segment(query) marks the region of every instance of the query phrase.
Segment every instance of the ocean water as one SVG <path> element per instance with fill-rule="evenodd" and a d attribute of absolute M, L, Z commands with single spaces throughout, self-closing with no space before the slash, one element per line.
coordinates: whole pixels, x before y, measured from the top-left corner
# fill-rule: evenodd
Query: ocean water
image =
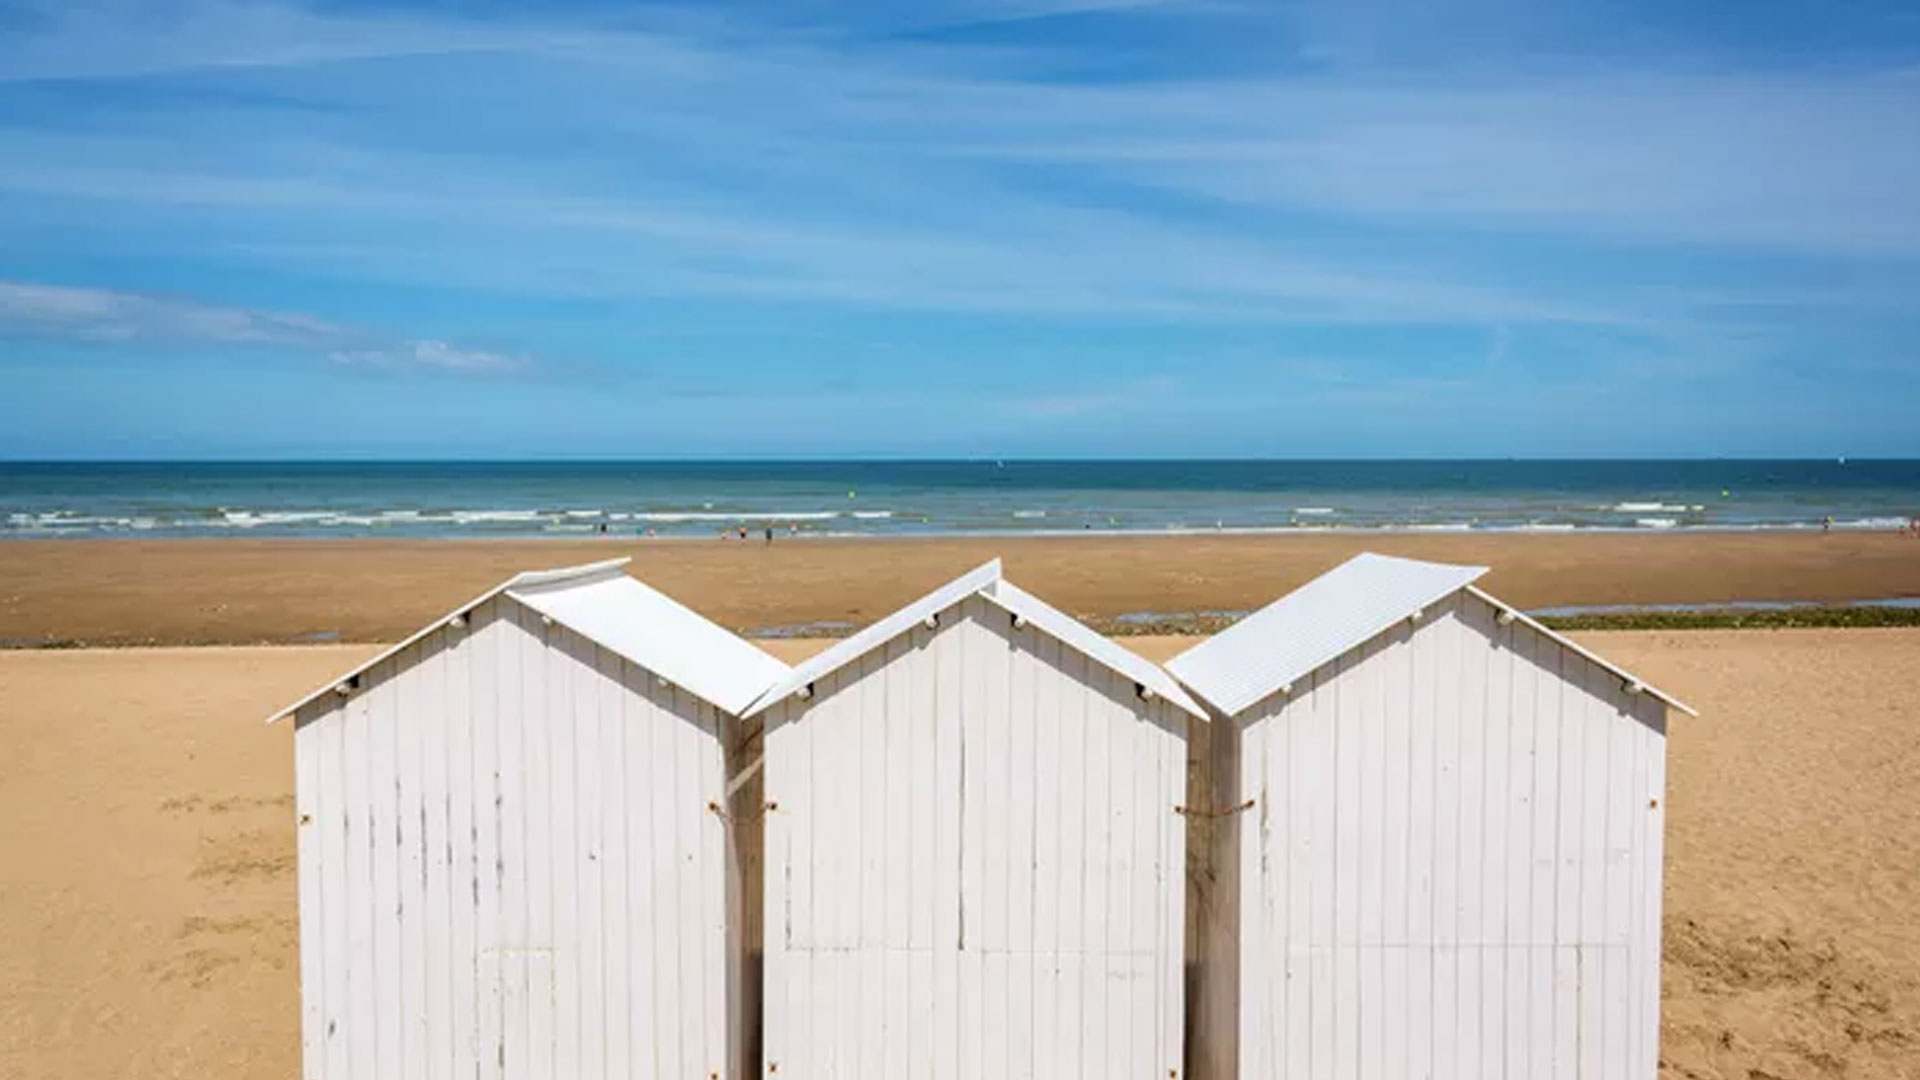
<path fill-rule="evenodd" d="M 1836 529 L 1895 529 L 1920 512 L 1920 461 L 983 461 L 911 462 L 265 463 L 0 463 L 0 539 L 69 536 L 268 536 L 361 537 L 625 535 L 713 536 L 723 529 L 841 535 L 1172 531 L 1816 529 L 1828 518 Z"/>

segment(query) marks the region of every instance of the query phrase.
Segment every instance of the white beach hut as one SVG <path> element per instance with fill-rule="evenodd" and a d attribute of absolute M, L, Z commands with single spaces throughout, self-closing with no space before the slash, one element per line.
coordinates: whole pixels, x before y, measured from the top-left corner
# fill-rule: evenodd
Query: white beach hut
<path fill-rule="evenodd" d="M 750 710 L 764 717 L 766 818 L 765 1075 L 792 1078 L 1166 1077 L 1180 1066 L 1183 1033 L 1184 801 L 1187 728 L 1205 714 L 1166 673 L 1001 579 L 997 560 L 954 581 L 797 667 Z"/>
<path fill-rule="evenodd" d="M 1212 834 L 1217 874 L 1198 896 L 1204 972 L 1198 992 L 1194 1073 L 1208 1077 L 1653 1078 L 1657 1060 L 1666 723 L 1669 709 L 1692 710 L 1474 587 L 1483 569 L 1367 555 L 1351 560 L 1171 661 L 1169 670 L 1215 711 L 1212 771 L 1221 804 L 1247 806 Z"/>
<path fill-rule="evenodd" d="M 607 1075 L 700 1078 L 748 1075 L 747 976 L 737 858 L 724 809 L 741 737 L 735 715 L 789 669 L 755 647 L 626 575 L 621 561 L 519 575 L 282 712 L 295 718 L 304 1076 L 310 1080 L 401 1077 L 560 1078 Z"/>

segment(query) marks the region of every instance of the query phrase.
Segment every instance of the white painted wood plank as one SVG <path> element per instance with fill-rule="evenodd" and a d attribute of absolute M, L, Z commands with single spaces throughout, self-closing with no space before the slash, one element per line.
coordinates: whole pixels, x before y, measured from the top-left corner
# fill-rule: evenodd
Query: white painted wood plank
<path fill-rule="evenodd" d="M 633 1060 L 631 941 L 632 913 L 629 907 L 631 862 L 630 831 L 636 827 L 629 820 L 627 771 L 629 723 L 628 711 L 637 696 L 633 685 L 648 674 L 611 650 L 599 650 L 596 659 L 600 690 L 600 750 L 595 763 L 601 797 L 601 906 L 605 930 L 602 947 L 604 990 L 597 1016 L 603 1030 L 605 1071 L 609 1076 L 639 1076 Z M 734 963 L 738 958 L 728 955 L 723 962 Z"/>
<path fill-rule="evenodd" d="M 547 627 L 543 659 L 547 692 L 542 728 L 547 738 L 549 839 L 545 849 L 547 881 L 551 890 L 548 914 L 554 988 L 551 1017 L 552 1073 L 559 1078 L 578 1076 L 581 1071 L 580 974 L 584 956 L 592 944 L 583 938 L 583 876 L 587 860 L 580 804 L 582 793 L 578 751 L 585 693 L 580 681 L 577 651 L 584 646 L 578 635 L 557 624 Z"/>
<path fill-rule="evenodd" d="M 729 845 L 726 820 L 711 808 L 725 808 L 728 776 L 722 741 L 726 734 L 722 715 L 713 705 L 686 691 L 681 697 L 697 715 L 698 788 L 691 802 L 700 825 L 701 853 L 694 862 L 700 896 L 698 946 L 703 958 L 703 986 L 704 1070 L 725 1075 L 737 1058 L 731 1040 L 729 965 L 734 961 L 729 946 L 727 888 Z"/>
<path fill-rule="evenodd" d="M 859 794 L 859 814 L 849 825 L 858 877 L 858 894 L 847 908 L 857 920 L 853 940 L 858 951 L 851 959 L 851 977 L 858 1038 L 853 1077 L 876 1078 L 884 1071 L 887 1036 L 882 979 L 888 897 L 884 864 L 886 849 L 888 766 L 886 758 L 886 646 L 868 654 L 856 665 L 859 709 L 852 759 L 856 764 L 855 786 Z"/>
<path fill-rule="evenodd" d="M 953 632 L 960 640 L 962 671 L 959 689 L 961 697 L 961 753 L 962 784 L 959 823 L 962 835 L 959 978 L 960 1072 L 961 1080 L 983 1080 L 987 1077 L 983 940 L 986 931 L 985 906 L 988 836 L 987 780 L 992 771 L 988 739 L 984 674 L 986 641 L 970 614 L 969 605 L 963 603 L 954 613 L 956 623 Z"/>
<path fill-rule="evenodd" d="M 400 867 L 402 856 L 398 817 L 400 805 L 399 724 L 392 680 L 394 663 L 385 660 L 369 672 L 371 687 L 364 690 L 370 709 L 370 733 L 369 797 L 371 808 L 371 858 L 373 878 L 374 998 L 376 1005 L 377 1068 L 389 1073 L 405 1070 L 405 1016 L 402 995 L 404 980 L 401 965 L 400 924 Z"/>
<path fill-rule="evenodd" d="M 605 910 L 606 868 L 609 855 L 602 783 L 606 759 L 613 757 L 602 734 L 608 694 L 616 685 L 600 673 L 611 660 L 604 650 L 579 636 L 568 634 L 569 671 L 575 686 L 574 704 L 575 864 L 578 873 L 575 903 L 577 953 L 576 957 L 573 1028 L 577 1033 L 577 1066 L 583 1076 L 600 1077 L 606 1072 L 606 959 L 609 947 Z M 718 873 L 720 862 L 709 859 L 698 860 L 685 869 L 703 879 Z"/>
<path fill-rule="evenodd" d="M 689 872 L 695 897 L 695 920 L 688 929 L 689 950 L 700 973 L 700 1040 L 694 1066 L 697 1073 L 725 1072 L 729 1067 L 727 1006 L 728 1000 L 726 910 L 725 892 L 726 830 L 724 819 L 712 808 L 724 807 L 726 778 L 718 714 L 712 705 L 683 688 L 675 695 L 685 711 L 691 743 L 691 794 L 686 803 L 694 825 L 695 855 L 682 872 Z"/>
<path fill-rule="evenodd" d="M 1153 808 L 1159 815 L 1162 856 L 1160 860 L 1161 883 L 1158 892 L 1165 909 L 1160 936 L 1163 966 L 1159 989 L 1160 1006 L 1159 1027 L 1160 1064 L 1170 1071 L 1184 1066 L 1185 1048 L 1183 1035 L 1186 1011 L 1184 948 L 1186 937 L 1188 892 L 1183 886 L 1188 862 L 1186 821 L 1173 813 L 1173 806 L 1190 804 L 1192 793 L 1187 779 L 1188 746 L 1195 721 L 1184 712 L 1162 702 L 1160 709 L 1177 735 L 1161 738 L 1163 783 L 1158 804 Z"/>
<path fill-rule="evenodd" d="M 952 623 L 953 613 L 944 613 L 930 645 L 935 663 L 935 704 L 937 720 L 934 758 L 936 767 L 935 834 L 937 856 L 934 868 L 934 984 L 935 988 L 933 1074 L 936 1080 L 952 1080 L 959 1075 L 961 1044 L 959 945 L 961 935 L 960 903 L 964 857 L 961 847 L 962 733 L 964 714 L 961 698 L 964 658 L 964 635 Z"/>
<path fill-rule="evenodd" d="M 980 949 L 983 959 L 982 1065 L 987 1077 L 1010 1076 L 1011 1010 L 1010 906 L 1012 849 L 1011 832 L 1012 768 L 1010 720 L 1010 651 L 1006 638 L 1008 615 L 976 599 L 969 602 L 976 640 L 978 669 L 969 674 L 981 686 L 982 742 L 978 765 L 984 773 L 983 840 Z"/>
<path fill-rule="evenodd" d="M 1504 809 L 1504 911 L 1499 935 L 1504 961 L 1502 978 L 1507 999 L 1503 1013 L 1502 1057 L 1506 1075 L 1517 1078 L 1531 1075 L 1530 1036 L 1530 970 L 1526 946 L 1531 915 L 1528 899 L 1532 882 L 1533 730 L 1529 696 L 1533 682 L 1526 643 L 1532 632 L 1516 623 L 1500 628 L 1496 618 L 1494 635 L 1498 648 L 1491 685 L 1497 701 L 1507 750 L 1505 766 L 1506 798 Z"/>
<path fill-rule="evenodd" d="M 913 889 L 911 870 L 913 839 L 912 833 L 913 761 L 912 669 L 915 652 L 910 636 L 902 636 L 886 646 L 884 700 L 880 703 L 884 798 L 885 809 L 880 824 L 884 838 L 884 850 L 881 858 L 884 906 L 884 945 L 890 952 L 910 947 Z M 890 1039 L 889 1070 L 898 1075 L 906 1070 L 906 1038 Z M 895 980 L 887 981 L 890 994 Z"/>
<path fill-rule="evenodd" d="M 1524 632 L 1530 644 L 1531 663 L 1528 668 L 1527 710 L 1534 741 L 1531 824 L 1532 866 L 1529 888 L 1528 963 L 1528 1055 L 1530 1075 L 1545 1077 L 1553 1076 L 1555 1014 L 1552 945 L 1556 936 L 1557 910 L 1557 846 L 1559 802 L 1559 677 L 1563 650 L 1530 628 Z"/>
<path fill-rule="evenodd" d="M 1383 951 L 1384 946 L 1386 829 L 1384 820 L 1386 768 L 1384 681 L 1384 649 L 1401 632 L 1397 629 L 1352 653 L 1355 665 L 1345 677 L 1354 684 L 1353 732 L 1358 735 L 1359 746 L 1355 770 L 1356 785 L 1347 804 L 1357 807 L 1357 828 L 1354 839 L 1359 851 L 1352 883 L 1359 916 L 1354 939 L 1356 1016 L 1354 1034 L 1356 1074 L 1363 1080 L 1384 1080 L 1386 1011 Z"/>
<path fill-rule="evenodd" d="M 763 1021 L 759 1075 L 774 1075 L 784 1060 L 792 1068 L 789 1022 L 796 999 L 792 989 L 795 979 L 789 944 L 793 900 L 791 886 L 796 837 L 790 825 L 799 804 L 799 781 L 808 767 L 799 725 L 789 721 L 791 702 L 780 702 L 763 714 L 765 751 L 763 836 L 765 859 L 762 889 L 765 916 L 762 959 Z"/>
<path fill-rule="evenodd" d="M 718 823 L 706 806 L 713 794 L 701 789 L 702 759 L 711 741 L 697 724 L 699 703 L 689 692 L 677 687 L 668 687 L 661 697 L 674 711 L 675 846 L 679 859 L 674 874 L 677 897 L 675 949 L 679 957 L 680 1018 L 681 1022 L 679 1072 L 696 1076 L 722 1066 L 716 1043 L 710 1037 L 709 1027 L 717 1023 L 716 990 L 721 983 L 702 928 L 707 912 L 698 868 L 703 850 L 711 850 L 711 831 Z"/>
<path fill-rule="evenodd" d="M 1490 877 L 1486 855 L 1490 832 L 1486 818 L 1489 752 L 1486 735 L 1486 651 L 1484 638 L 1472 615 L 1473 608 L 1456 597 L 1449 605 L 1457 657 L 1453 671 L 1460 697 L 1459 777 L 1460 781 L 1458 900 L 1455 940 L 1459 943 L 1456 1012 L 1457 1069 L 1462 1076 L 1484 1076 L 1492 1063 L 1485 1056 L 1483 1016 L 1494 990 L 1484 984 L 1483 915 L 1486 909 Z"/>
<path fill-rule="evenodd" d="M 1434 1009 L 1438 989 L 1435 982 L 1436 904 L 1436 807 L 1439 760 L 1435 719 L 1445 677 L 1436 656 L 1444 629 L 1436 619 L 1420 627 L 1409 643 L 1407 675 L 1408 806 L 1409 810 L 1408 849 L 1406 1032 L 1407 1076 L 1436 1076 L 1434 1049 Z"/>
<path fill-rule="evenodd" d="M 911 898 L 909 941 L 913 951 L 910 960 L 910 1076 L 934 1076 L 936 1011 L 942 998 L 935 983 L 934 960 L 936 910 L 944 898 L 938 895 L 936 867 L 941 855 L 936 826 L 939 766 L 936 753 L 939 728 L 939 707 L 936 699 L 937 660 L 931 632 L 922 627 L 911 631 L 911 654 L 902 675 L 910 708 L 906 716 L 906 730 L 913 762 L 908 776 L 912 819 L 909 887 Z"/>
<path fill-rule="evenodd" d="M 1639 899 L 1644 909 L 1641 922 L 1641 939 L 1635 944 L 1643 960 L 1638 975 L 1639 1024 L 1646 1035 L 1635 1070 L 1636 1077 L 1653 1077 L 1657 1068 L 1660 998 L 1661 921 L 1664 824 L 1667 817 L 1666 766 L 1667 745 L 1665 709 L 1646 695 L 1636 708 L 1656 733 L 1644 741 L 1645 790 L 1649 793 L 1646 832 L 1640 853 L 1644 885 Z"/>
<path fill-rule="evenodd" d="M 1632 1001 L 1629 968 L 1630 961 L 1632 848 L 1637 778 L 1634 774 L 1634 743 L 1636 724 L 1616 685 L 1600 719 L 1606 729 L 1608 743 L 1603 883 L 1605 894 L 1602 932 L 1607 948 L 1603 978 L 1603 1076 L 1623 1080 L 1630 1075 L 1632 1037 L 1629 1017 Z"/>
<path fill-rule="evenodd" d="M 453 690 L 454 674 L 448 653 L 453 635 L 444 628 L 415 647 L 426 652 L 421 661 L 422 708 L 416 716 L 422 835 L 420 839 L 424 869 L 420 910 L 417 916 L 424 939 L 424 1075 L 433 1080 L 449 1080 L 455 1052 L 451 970 L 452 919 L 449 880 L 451 868 L 448 767 L 450 715 L 455 707 Z"/>
<path fill-rule="evenodd" d="M 1463 720 L 1458 685 L 1461 645 L 1458 623 L 1449 612 L 1437 620 L 1433 629 L 1433 652 L 1435 679 L 1434 721 L 1435 787 L 1433 960 L 1431 1028 L 1433 1067 L 1435 1077 L 1459 1076 L 1460 971 L 1458 934 L 1461 896 L 1461 769 Z"/>
<path fill-rule="evenodd" d="M 326 980 L 323 946 L 326 934 L 320 832 L 330 825 L 320 779 L 322 763 L 321 731 L 313 724 L 326 722 L 325 718 L 302 725 L 296 717 L 294 737 L 295 775 L 296 872 L 298 892 L 299 966 L 302 1066 L 305 1077 L 321 1080 L 326 1076 L 325 992 Z"/>
<path fill-rule="evenodd" d="M 1583 1077 L 1605 1076 L 1605 965 L 1602 951 L 1606 930 L 1606 879 L 1609 758 L 1614 711 L 1608 699 L 1618 692 L 1619 678 L 1596 665 L 1588 665 L 1582 721 L 1583 730 L 1583 797 L 1580 855 L 1579 941 L 1581 948 L 1579 1025 L 1580 1069 Z"/>
<path fill-rule="evenodd" d="M 1558 690 L 1559 801 L 1556 855 L 1554 963 L 1554 1076 L 1577 1077 L 1579 1008 L 1578 957 L 1573 946 L 1579 941 L 1581 815 L 1584 805 L 1584 731 L 1581 722 L 1584 705 L 1582 686 L 1590 663 L 1583 658 L 1562 651 L 1562 677 Z"/>
<path fill-rule="evenodd" d="M 479 1041 L 476 924 L 478 839 L 475 816 L 483 802 L 474 785 L 475 705 L 473 698 L 475 638 L 481 632 L 477 617 L 470 616 L 466 629 L 448 635 L 446 741 L 444 748 L 447 792 L 448 865 L 447 869 L 448 995 L 451 1008 L 449 1074 L 463 1078 L 478 1076 L 479 1070 L 476 1049 Z"/>
<path fill-rule="evenodd" d="M 527 1059 L 523 1070 L 510 1070 L 515 1076 L 554 1077 L 555 1031 L 553 984 L 553 953 L 558 944 L 553 913 L 555 899 L 554 762 L 555 695 L 549 653 L 549 629 L 532 613 L 523 609 L 520 616 L 527 632 L 522 651 L 522 710 L 521 715 L 526 843 L 522 853 L 527 914 L 523 985 L 526 1020 Z"/>
<path fill-rule="evenodd" d="M 1321 693 L 1316 680 L 1302 684 L 1300 697 L 1276 701 L 1270 717 L 1259 724 L 1261 794 L 1250 812 L 1258 830 L 1258 867 L 1243 868 L 1244 880 L 1263 879 L 1259 918 L 1266 936 L 1259 945 L 1262 1040 L 1263 1077 L 1310 1076 L 1319 1066 L 1315 1055 L 1316 1017 L 1329 1007 L 1315 978 L 1315 956 L 1322 953 L 1321 904 L 1331 852 L 1322 857 L 1323 820 L 1330 819 L 1334 715 L 1319 712 L 1332 698 Z"/>
<path fill-rule="evenodd" d="M 1086 720 L 1087 770 L 1084 809 L 1085 864 L 1082 901 L 1087 922 L 1082 985 L 1083 1067 L 1088 1075 L 1111 1076 L 1120 1064 L 1114 1060 L 1115 1032 L 1111 1030 L 1107 952 L 1113 939 L 1109 904 L 1113 857 L 1113 728 L 1109 706 L 1097 688 L 1108 675 L 1098 664 L 1088 663 L 1081 668 L 1076 692 L 1082 700 Z"/>
<path fill-rule="evenodd" d="M 528 687 L 538 684 L 538 623 L 518 604 L 501 601 L 501 615 L 506 633 L 501 643 L 501 686 L 499 700 L 497 760 L 501 784 L 500 899 L 501 934 L 494 947 L 497 955 L 496 974 L 501 1025 L 498 1034 L 502 1075 L 513 1077 L 530 1075 L 533 1059 L 530 1029 L 531 1006 L 528 993 L 527 958 L 533 942 L 529 897 L 531 853 L 544 838 L 533 835 L 531 823 L 533 798 L 530 781 L 529 752 L 531 717 L 538 715 L 538 695 Z"/>
<path fill-rule="evenodd" d="M 502 614 L 500 600 L 485 604 L 471 616 L 475 630 L 468 670 L 472 709 L 471 768 L 474 851 L 472 889 L 473 996 L 472 1053 L 481 1080 L 500 1080 L 504 1073 L 505 1054 L 500 947 L 506 939 L 502 910 L 505 866 L 502 844 L 507 810 L 500 749 L 502 702 L 513 700 L 507 692 L 518 671 L 507 646 L 516 629 Z M 517 803 L 510 812 L 519 815 Z"/>
<path fill-rule="evenodd" d="M 1384 756 L 1381 796 L 1383 825 L 1381 894 L 1382 922 L 1375 944 L 1382 961 L 1379 973 L 1382 1004 L 1374 1037 L 1379 1047 L 1379 1073 L 1386 1077 L 1408 1076 L 1409 1047 L 1407 1026 L 1409 949 L 1407 943 L 1410 898 L 1411 764 L 1411 655 L 1416 646 L 1416 627 L 1396 627 L 1375 663 L 1379 667 L 1377 708 Z"/>
<path fill-rule="evenodd" d="M 1137 890 L 1131 872 L 1132 825 L 1134 816 L 1133 793 L 1132 710 L 1120 702 L 1133 701 L 1133 682 L 1103 670 L 1099 673 L 1111 696 L 1093 698 L 1102 711 L 1108 744 L 1108 801 L 1103 813 L 1107 824 L 1107 861 L 1104 880 L 1107 933 L 1104 991 L 1106 1000 L 1105 1025 L 1110 1068 L 1122 1072 L 1140 1061 L 1132 1055 L 1130 1038 L 1139 1023 L 1131 1011 L 1135 976 L 1131 940 L 1131 902 Z"/>
<path fill-rule="evenodd" d="M 1161 942 L 1162 914 L 1174 891 L 1184 892 L 1184 881 L 1163 881 L 1158 871 L 1161 817 L 1166 813 L 1161 797 L 1162 778 L 1167 765 L 1160 743 L 1164 737 L 1155 722 L 1156 703 L 1135 702 L 1131 719 L 1123 721 L 1131 787 L 1127 799 L 1127 867 L 1122 888 L 1126 894 L 1128 941 L 1133 976 L 1126 985 L 1127 1001 L 1122 1027 L 1128 1038 L 1127 1059 L 1145 1070 L 1161 1063 L 1157 1029 L 1159 997 L 1156 991 L 1165 949 L 1183 951 L 1182 946 Z"/>
<path fill-rule="evenodd" d="M 374 888 L 374 863 L 377 844 L 373 808 L 376 751 L 370 694 L 364 690 L 349 699 L 345 707 L 343 751 L 347 822 L 344 895 L 349 929 L 349 951 L 350 1077 L 373 1076 L 380 1070 L 378 1028 L 379 988 L 375 923 L 377 904 Z M 363 687 L 372 680 L 373 670 L 362 674 Z"/>
<path fill-rule="evenodd" d="M 1234 1004 L 1234 1027 L 1241 1077 L 1264 1078 L 1274 1074 L 1272 1050 L 1282 1018 L 1269 1002 L 1268 938 L 1282 930 L 1269 915 L 1270 897 L 1278 888 L 1266 879 L 1268 867 L 1287 858 L 1287 849 L 1270 852 L 1267 845 L 1277 840 L 1270 821 L 1278 806 L 1267 776 L 1266 741 L 1282 734 L 1277 720 L 1255 720 L 1242 725 L 1238 719 L 1217 720 L 1212 730 L 1215 737 L 1229 734 L 1237 740 L 1238 793 L 1255 802 L 1236 838 L 1232 855 L 1238 862 L 1241 895 L 1238 899 L 1240 924 L 1236 947 L 1238 991 Z M 1288 842 L 1289 833 L 1283 829 L 1276 835 L 1280 844 Z"/>
<path fill-rule="evenodd" d="M 1085 1072 L 1086 1004 L 1084 998 L 1084 961 L 1090 936 L 1085 911 L 1087 775 L 1093 766 L 1088 747 L 1086 700 L 1073 688 L 1084 675 L 1086 660 L 1069 648 L 1058 652 L 1060 677 L 1058 705 L 1062 752 L 1068 766 L 1059 777 L 1060 801 L 1059 827 L 1060 883 L 1058 898 L 1059 961 L 1057 1058 L 1065 1076 L 1098 1080 Z"/>
<path fill-rule="evenodd" d="M 1333 1077 L 1338 1069 L 1337 1018 L 1335 967 L 1338 942 L 1337 920 L 1339 860 L 1336 845 L 1340 699 L 1340 688 L 1331 668 L 1313 676 L 1312 697 L 1306 716 L 1294 722 L 1292 748 L 1317 766 L 1305 793 L 1311 807 L 1309 829 L 1301 834 L 1309 891 L 1309 936 L 1307 947 L 1309 1077 Z M 1293 780 L 1304 779 L 1296 772 Z"/>
<path fill-rule="evenodd" d="M 1033 652 L 1031 660 L 1036 773 L 1039 779 L 1035 792 L 1035 863 L 1033 887 L 1036 900 L 1033 918 L 1035 982 L 1034 1018 L 1036 1074 L 1049 1077 L 1061 1075 L 1067 1061 L 1061 1052 L 1064 1036 L 1060 1010 L 1063 864 L 1062 821 L 1064 810 L 1062 786 L 1065 773 L 1082 767 L 1076 749 L 1065 744 L 1060 710 L 1059 643 L 1051 637 L 1027 631 Z"/>
<path fill-rule="evenodd" d="M 348 771 L 358 771 L 362 758 L 348 759 L 349 748 L 358 751 L 358 741 L 349 742 L 349 707 L 335 706 L 312 724 L 313 744 L 319 763 L 320 807 L 314 822 L 320 829 L 320 860 L 323 939 L 324 1004 L 323 1009 L 324 1064 L 321 1075 L 333 1080 L 349 1077 L 353 1066 L 352 1047 L 363 1035 L 354 1025 L 352 988 L 353 922 L 351 910 L 362 897 L 353 891 L 357 884 L 350 874 L 349 846 L 365 826 L 353 801 Z"/>
<path fill-rule="evenodd" d="M 425 926 L 421 917 L 425 904 L 420 765 L 420 717 L 424 711 L 423 657 L 417 649 L 395 655 L 393 669 L 383 690 L 393 709 L 390 719 L 394 739 L 393 806 L 393 841 L 396 868 L 392 912 L 399 981 L 397 1030 L 399 1062 L 405 1076 L 425 1077 L 428 1008 L 425 999 Z"/>
<path fill-rule="evenodd" d="M 1041 783 L 1051 784 L 1052 773 L 1044 772 L 1038 759 L 1035 703 L 1034 630 L 1008 631 L 1008 708 L 1009 840 L 1007 904 L 1009 965 L 1008 1026 L 1010 1077 L 1036 1078 L 1035 1025 L 1038 967 L 1035 961 L 1034 915 L 1038 900 L 1035 889 L 1038 819 L 1036 806 Z"/>

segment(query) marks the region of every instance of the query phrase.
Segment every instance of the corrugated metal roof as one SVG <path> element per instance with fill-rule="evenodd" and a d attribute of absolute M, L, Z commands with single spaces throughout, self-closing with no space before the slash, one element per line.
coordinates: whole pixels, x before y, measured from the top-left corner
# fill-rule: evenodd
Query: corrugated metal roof
<path fill-rule="evenodd" d="M 972 595 L 978 595 L 1012 613 L 1101 664 L 1153 690 L 1177 706 L 1205 720 L 1207 714 L 1164 670 L 1126 649 L 1116 645 L 1070 617 L 1001 578 L 1001 563 L 997 558 L 960 577 L 869 626 L 792 669 L 789 676 L 768 689 L 743 715 L 752 715 L 868 653 Z"/>
<path fill-rule="evenodd" d="M 791 669 L 755 645 L 617 569 L 603 576 L 510 586 L 506 594 L 731 714 L 738 714 Z"/>
<path fill-rule="evenodd" d="M 1187 694 L 1166 670 L 1096 632 L 1082 623 L 1002 578 L 992 584 L 981 594 L 997 605 L 1024 619 L 1036 628 L 1142 686 L 1202 720 L 1209 719 L 1205 710 Z"/>
<path fill-rule="evenodd" d="M 1224 714 L 1234 715 L 1436 601 L 1464 587 L 1486 573 L 1486 567 L 1449 565 L 1364 553 L 1314 579 L 1173 659 L 1167 666 L 1180 681 Z"/>
<path fill-rule="evenodd" d="M 736 713 L 789 670 L 785 664 L 750 643 L 625 574 L 626 557 L 579 566 L 524 572 L 474 598 L 400 642 L 269 717 L 270 723 L 289 715 L 447 625 L 449 621 L 504 593 L 731 713 Z"/>

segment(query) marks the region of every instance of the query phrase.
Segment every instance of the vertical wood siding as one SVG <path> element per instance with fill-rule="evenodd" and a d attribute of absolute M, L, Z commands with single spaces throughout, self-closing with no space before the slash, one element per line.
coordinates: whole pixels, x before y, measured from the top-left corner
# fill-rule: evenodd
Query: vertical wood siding
<path fill-rule="evenodd" d="M 726 718 L 682 689 L 658 686 L 651 673 L 504 598 L 476 609 L 466 630 L 442 630 L 367 672 L 351 699 L 328 698 L 298 715 L 296 739 L 304 1073 L 308 1080 L 626 1077 L 701 1078 L 736 1075 L 741 1056 L 737 982 L 727 976 L 741 943 L 730 945 L 727 822 L 708 807 L 723 800 Z"/>
<path fill-rule="evenodd" d="M 1465 592 L 1359 648 L 1239 717 L 1236 745 L 1214 757 L 1235 771 L 1236 797 L 1253 796 L 1257 806 L 1225 832 L 1221 858 L 1237 848 L 1238 916 L 1212 943 L 1236 951 L 1237 965 L 1209 964 L 1200 1030 L 1218 1032 L 1219 1009 L 1238 1011 L 1237 1075 L 1248 1078 L 1558 1078 L 1651 1080 L 1657 1061 L 1665 710 L 1656 698 L 1625 693 L 1619 677 L 1519 623 L 1500 627 L 1493 607 Z M 1231 1053 L 1213 1056 L 1212 1075 L 1230 1075 Z"/>
<path fill-rule="evenodd" d="M 974 597 L 941 614 L 938 630 L 916 629 L 816 685 L 810 702 L 781 702 L 766 714 L 766 815 L 765 1073 L 783 1078 L 918 1077 L 940 1080 L 1166 1078 L 1182 1069 L 1185 820 L 1172 811 L 1186 799 L 1186 716 L 1163 702 L 1139 701 L 1132 683 L 1030 628 L 1014 629 L 1006 612 Z"/>

